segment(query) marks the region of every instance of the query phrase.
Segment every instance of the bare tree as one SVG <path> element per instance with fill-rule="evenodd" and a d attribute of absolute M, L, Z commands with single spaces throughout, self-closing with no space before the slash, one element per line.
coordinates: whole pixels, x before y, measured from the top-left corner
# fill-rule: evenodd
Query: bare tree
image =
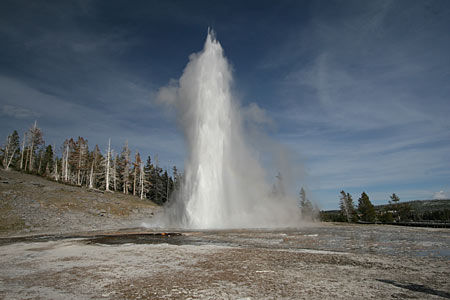
<path fill-rule="evenodd" d="M 91 164 L 91 167 L 89 179 L 89 188 L 91 189 L 93 188 L 93 184 L 94 168 L 94 159 Z"/>
<path fill-rule="evenodd" d="M 109 138 L 107 154 L 106 169 L 106 185 L 105 189 L 106 191 L 110 191 L 109 187 L 110 173 L 110 167 L 111 153 L 110 144 L 110 140 Z"/>
<path fill-rule="evenodd" d="M 6 166 L 6 169 L 8 172 L 9 168 L 9 167 L 14 156 L 17 149 L 14 149 L 13 153 L 12 153 Z"/>
<path fill-rule="evenodd" d="M 113 150 L 112 156 L 114 157 L 113 162 L 113 181 L 114 191 L 117 191 L 117 155 L 116 155 Z"/>
<path fill-rule="evenodd" d="M 127 140 L 123 149 L 122 153 L 123 171 L 122 169 L 123 183 L 123 192 L 124 194 L 128 194 L 129 184 L 129 173 L 130 155 L 130 151 L 128 145 L 128 140 Z"/>
<path fill-rule="evenodd" d="M 25 149 L 25 144 L 27 137 L 27 133 L 25 132 L 24 134 L 22 147 L 21 152 L 20 165 L 20 169 L 22 170 L 24 166 L 23 167 L 24 160 L 23 162 Z"/>
<path fill-rule="evenodd" d="M 9 170 L 9 167 L 17 151 L 19 142 L 18 140 L 18 136 L 16 131 L 14 131 L 13 135 L 8 136 L 6 142 L 5 147 L 3 150 L 3 165 L 5 169 L 5 170 Z"/>
<path fill-rule="evenodd" d="M 43 143 L 42 132 L 37 126 L 37 122 L 36 120 L 32 128 L 30 128 L 29 133 L 30 131 L 29 140 L 29 145 L 30 143 L 29 151 L 28 156 L 29 154 L 28 165 L 28 171 L 32 171 L 33 170 L 34 154 L 35 149 Z"/>
<path fill-rule="evenodd" d="M 84 172 L 87 160 L 88 148 L 88 141 L 81 137 L 80 138 L 79 136 L 77 141 L 74 145 L 74 152 L 72 156 L 77 160 L 77 185 L 82 185 L 82 172 Z"/>
<path fill-rule="evenodd" d="M 349 211 L 347 195 L 343 190 L 339 193 L 341 194 L 340 199 L 340 206 L 341 214 L 343 214 L 347 221 L 348 222 L 352 221 L 351 220 L 350 211 Z"/>
<path fill-rule="evenodd" d="M 140 162 L 140 199 L 143 199 L 144 197 L 144 166 L 143 162 Z"/>
<path fill-rule="evenodd" d="M 98 145 L 96 145 L 93 152 L 92 153 L 91 163 L 91 167 L 89 179 L 89 188 L 93 189 L 95 185 L 96 187 L 96 177 L 98 169 L 98 167 L 100 159 L 100 153 Z"/>
<path fill-rule="evenodd" d="M 55 154 L 55 159 L 54 166 L 55 164 L 54 171 L 53 178 L 54 176 L 55 181 L 59 181 L 58 165 L 58 160 Z"/>
<path fill-rule="evenodd" d="M 8 162 L 8 156 L 10 155 L 8 155 L 10 144 L 10 140 L 11 140 L 10 136 L 8 136 L 6 141 L 5 148 L 3 150 L 3 165 L 6 169 L 7 160 Z"/>
<path fill-rule="evenodd" d="M 169 199 L 169 194 L 170 180 L 169 180 L 170 178 L 168 174 L 167 169 L 165 170 L 166 180 L 167 178 L 166 183 L 166 201 L 170 200 Z"/>
<path fill-rule="evenodd" d="M 134 166 L 134 171 L 133 188 L 133 195 L 136 195 L 136 186 L 137 174 L 138 170 L 140 167 L 141 161 L 139 152 L 136 152 Z"/>
<path fill-rule="evenodd" d="M 38 168 L 37 170 L 38 174 L 41 174 L 42 163 L 43 155 L 42 148 L 38 153 L 39 161 Z"/>
<path fill-rule="evenodd" d="M 66 139 L 66 140 L 63 145 L 62 150 L 63 154 L 62 159 L 62 176 L 64 181 L 67 182 L 69 181 L 69 145 L 70 141 Z"/>

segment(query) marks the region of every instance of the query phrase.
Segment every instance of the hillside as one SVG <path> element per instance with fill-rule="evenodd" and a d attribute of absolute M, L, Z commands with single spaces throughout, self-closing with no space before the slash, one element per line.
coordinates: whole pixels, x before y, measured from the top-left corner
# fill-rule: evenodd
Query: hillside
<path fill-rule="evenodd" d="M 450 209 L 450 199 L 442 199 L 438 200 L 424 200 L 402 201 L 399 203 L 404 204 L 408 204 L 411 208 L 411 210 L 423 213 L 427 212 L 440 211 L 438 210 Z M 390 204 L 385 204 L 381 205 L 375 205 L 375 210 L 379 211 L 387 207 Z M 327 210 L 322 212 L 326 213 L 338 213 L 341 211 L 337 210 Z"/>
<path fill-rule="evenodd" d="M 414 211 L 422 213 L 429 212 L 438 211 L 446 209 L 450 209 L 450 199 L 443 199 L 441 200 L 418 200 L 401 202 L 399 203 L 404 203 L 408 204 L 411 208 L 412 211 Z M 375 206 L 375 210 L 380 210 L 386 207 L 388 204 L 384 205 L 379 205 Z"/>
<path fill-rule="evenodd" d="M 125 195 L 120 192 L 108 192 L 91 190 L 83 187 L 71 186 L 47 180 L 41 177 L 25 174 L 14 171 L 8 171 L 0 170 L 0 236 L 23 234 L 54 233 L 59 233 L 92 230 L 100 230 L 139 226 L 145 220 L 149 220 L 160 207 L 150 201 L 140 200 L 137 196 Z"/>

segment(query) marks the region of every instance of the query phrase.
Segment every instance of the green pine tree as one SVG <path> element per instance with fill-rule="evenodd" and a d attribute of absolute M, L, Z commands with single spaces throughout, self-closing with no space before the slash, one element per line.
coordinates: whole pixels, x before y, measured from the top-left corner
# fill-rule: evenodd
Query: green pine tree
<path fill-rule="evenodd" d="M 370 200 L 368 195 L 364 192 L 363 192 L 358 200 L 358 211 L 360 212 L 361 216 L 361 220 L 367 222 L 374 222 L 376 217 L 375 209 Z"/>
<path fill-rule="evenodd" d="M 47 176 L 51 176 L 52 171 L 53 173 L 54 165 L 54 158 L 53 149 L 51 145 L 48 145 L 45 149 L 45 151 L 43 155 L 43 158 L 41 166 L 41 173 Z"/>

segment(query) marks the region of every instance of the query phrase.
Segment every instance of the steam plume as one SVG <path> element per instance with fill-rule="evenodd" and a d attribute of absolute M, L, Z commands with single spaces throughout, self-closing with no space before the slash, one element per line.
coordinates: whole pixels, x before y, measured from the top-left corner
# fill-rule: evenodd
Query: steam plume
<path fill-rule="evenodd" d="M 231 71 L 220 44 L 215 38 L 213 33 L 209 30 L 203 51 L 191 55 L 188 63 L 179 81 L 161 89 L 159 93 L 159 99 L 175 107 L 180 124 L 183 129 L 189 151 L 183 180 L 180 189 L 167 210 L 168 222 L 167 226 L 202 229 L 215 228 L 283 227 L 297 225 L 298 215 L 295 198 L 286 195 L 281 177 L 275 187 L 267 181 L 267 173 L 256 158 L 256 152 L 252 150 L 245 136 L 241 109 L 232 97 L 230 90 L 232 79 Z"/>

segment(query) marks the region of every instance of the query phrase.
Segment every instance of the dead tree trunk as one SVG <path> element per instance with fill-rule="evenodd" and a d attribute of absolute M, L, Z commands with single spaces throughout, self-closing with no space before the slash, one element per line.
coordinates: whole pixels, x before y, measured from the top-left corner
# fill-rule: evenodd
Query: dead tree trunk
<path fill-rule="evenodd" d="M 10 136 L 8 136 L 6 142 L 4 152 L 3 163 L 3 167 L 4 165 L 5 169 L 8 161 L 8 156 L 10 144 Z"/>
<path fill-rule="evenodd" d="M 55 181 L 59 181 L 58 166 L 58 161 L 56 155 L 55 156 L 55 164 L 54 173 L 54 177 Z"/>
<path fill-rule="evenodd" d="M 21 153 L 20 164 L 20 168 L 22 171 L 23 167 L 23 163 L 25 148 L 25 143 L 27 135 L 26 132 L 24 134 L 22 146 Z"/>
<path fill-rule="evenodd" d="M 65 182 L 68 182 L 69 177 L 68 174 L 68 166 L 69 150 L 69 146 L 67 143 L 66 147 L 66 151 L 63 163 L 64 165 L 64 178 Z"/>
<path fill-rule="evenodd" d="M 33 161 L 34 143 L 37 126 L 37 121 L 35 121 L 32 131 L 31 138 L 31 145 L 29 149 L 29 161 L 28 170 L 31 172 L 33 169 Z"/>
<path fill-rule="evenodd" d="M 9 168 L 9 167 L 15 154 L 16 150 L 15 148 L 6 166 L 6 169 L 8 172 Z"/>
<path fill-rule="evenodd" d="M 143 199 L 144 197 L 144 165 L 142 162 L 140 165 L 140 189 L 141 187 L 140 195 L 140 199 Z"/>
<path fill-rule="evenodd" d="M 110 191 L 109 189 L 109 185 L 110 161 L 110 139 L 109 139 L 107 155 L 106 172 L 106 185 L 105 189 L 106 191 Z"/>
<path fill-rule="evenodd" d="M 116 174 L 117 164 L 117 155 L 114 155 L 113 166 L 113 179 L 114 187 L 114 191 L 117 191 L 117 178 Z"/>

